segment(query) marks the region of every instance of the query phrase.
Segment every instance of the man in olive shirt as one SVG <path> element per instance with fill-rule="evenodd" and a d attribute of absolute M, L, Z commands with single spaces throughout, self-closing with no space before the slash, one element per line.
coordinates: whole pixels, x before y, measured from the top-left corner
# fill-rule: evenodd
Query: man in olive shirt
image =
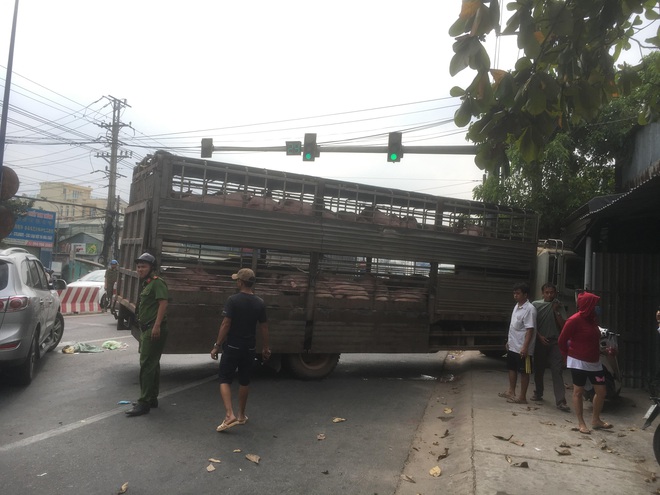
<path fill-rule="evenodd" d="M 156 262 L 155 257 L 148 253 L 143 253 L 136 261 L 136 270 L 141 282 L 141 290 L 136 310 L 139 326 L 141 331 L 140 346 L 140 383 L 141 393 L 140 397 L 132 409 L 125 411 L 128 417 L 143 415 L 149 413 L 150 408 L 158 407 L 158 401 L 160 369 L 160 360 L 167 336 L 166 317 L 166 312 L 168 301 L 168 288 L 164 281 L 155 274 Z"/>
<path fill-rule="evenodd" d="M 537 311 L 537 337 L 535 351 L 535 391 L 531 400 L 536 401 L 543 400 L 544 386 L 543 380 L 545 368 L 549 366 L 551 371 L 556 408 L 566 412 L 571 411 L 565 399 L 565 387 L 562 372 L 564 360 L 558 346 L 558 338 L 566 319 L 566 314 L 557 298 L 557 291 L 555 286 L 549 282 L 542 286 L 543 299 L 532 302 Z"/>

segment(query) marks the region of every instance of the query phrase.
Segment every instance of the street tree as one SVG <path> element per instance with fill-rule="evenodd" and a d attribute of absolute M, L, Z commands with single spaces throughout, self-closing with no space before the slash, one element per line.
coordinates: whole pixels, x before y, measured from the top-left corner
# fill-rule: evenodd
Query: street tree
<path fill-rule="evenodd" d="M 508 150 L 513 149 L 522 160 L 524 167 L 534 167 L 555 134 L 596 120 L 602 107 L 616 97 L 629 94 L 640 84 L 639 73 L 641 66 L 615 65 L 622 51 L 630 49 L 633 43 L 646 47 L 660 47 L 660 17 L 657 0 L 519 0 L 508 3 L 507 8 L 512 13 L 503 30 L 500 24 L 500 5 L 498 0 L 463 0 L 460 15 L 448 33 L 457 39 L 453 45 L 454 55 L 449 66 L 452 76 L 469 67 L 477 73 L 468 88 L 453 87 L 451 95 L 461 97 L 462 102 L 453 119 L 460 128 L 469 125 L 467 138 L 477 144 L 476 165 L 490 174 L 509 176 Z M 490 59 L 483 45 L 487 36 L 494 32 L 496 36 L 514 35 L 522 53 L 513 70 L 507 71 L 492 68 Z M 647 123 L 660 104 L 657 98 L 645 103 L 638 113 L 639 124 Z M 635 40 L 636 32 L 649 25 L 659 26 L 655 35 L 641 42 Z"/>
<path fill-rule="evenodd" d="M 652 101 L 660 101 L 660 52 L 654 52 L 643 59 L 639 73 L 641 84 L 627 96 L 614 98 L 600 110 L 598 117 L 591 123 L 581 123 L 557 131 L 542 150 L 539 159 L 527 164 L 514 146 L 507 151 L 507 156 L 510 161 L 510 176 L 501 179 L 492 173 L 483 185 L 476 187 L 474 193 L 475 199 L 497 203 L 503 203 L 536 210 L 541 213 L 540 234 L 544 238 L 560 236 L 562 222 L 568 215 L 593 197 L 614 193 L 619 189 L 615 183 L 616 169 L 632 159 L 634 135 L 641 127 L 638 114 Z M 657 112 L 649 112 L 648 119 L 658 120 Z"/>

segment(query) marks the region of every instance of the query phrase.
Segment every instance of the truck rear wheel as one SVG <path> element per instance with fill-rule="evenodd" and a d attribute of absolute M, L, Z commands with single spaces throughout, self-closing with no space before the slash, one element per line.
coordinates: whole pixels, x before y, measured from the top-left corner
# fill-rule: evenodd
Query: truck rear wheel
<path fill-rule="evenodd" d="M 130 321 L 131 313 L 123 306 L 119 304 L 117 314 L 116 319 L 117 317 L 117 330 L 130 330 Z"/>
<path fill-rule="evenodd" d="M 283 356 L 286 367 L 292 374 L 298 378 L 305 380 L 321 379 L 327 376 L 334 370 L 338 363 L 340 355 L 333 353 L 325 354 L 303 353 L 297 354 L 286 354 Z"/>

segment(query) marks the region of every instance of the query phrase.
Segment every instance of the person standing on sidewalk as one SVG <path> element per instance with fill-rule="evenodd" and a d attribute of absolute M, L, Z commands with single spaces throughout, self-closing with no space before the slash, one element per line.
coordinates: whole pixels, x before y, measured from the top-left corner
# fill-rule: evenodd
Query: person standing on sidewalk
<path fill-rule="evenodd" d="M 569 413 L 570 409 L 566 402 L 562 370 L 564 361 L 558 345 L 558 338 L 566 319 L 565 312 L 557 298 L 556 286 L 550 283 L 546 283 L 542 287 L 543 298 L 532 303 L 537 311 L 537 326 L 536 341 L 534 353 L 534 370 L 535 390 L 531 401 L 543 401 L 544 385 L 543 381 L 545 368 L 550 367 L 556 408 Z"/>
<path fill-rule="evenodd" d="M 605 376 L 602 364 L 600 362 L 600 341 L 601 335 L 597 322 L 600 298 L 592 293 L 583 292 L 578 295 L 577 302 L 578 311 L 567 320 L 560 334 L 558 342 L 560 350 L 567 359 L 567 367 L 571 370 L 573 385 L 573 405 L 579 424 L 579 432 L 586 434 L 592 433 L 584 421 L 583 412 L 583 396 L 586 379 L 590 380 L 595 392 L 593 399 L 592 429 L 611 429 L 613 425 L 602 420 L 600 416 L 604 403 L 606 393 Z"/>
<path fill-rule="evenodd" d="M 140 397 L 132 409 L 125 411 L 128 417 L 139 416 L 149 413 L 150 409 L 158 407 L 158 402 L 160 371 L 160 360 L 167 336 L 167 322 L 166 313 L 168 302 L 168 289 L 166 283 L 155 274 L 156 264 L 155 256 L 145 253 L 135 260 L 137 273 L 141 283 L 141 290 L 136 308 L 136 313 L 141 334 L 139 347 L 140 363 Z"/>
<path fill-rule="evenodd" d="M 236 280 L 239 292 L 229 297 L 224 306 L 223 317 L 216 342 L 210 354 L 212 359 L 217 360 L 220 348 L 222 348 L 222 355 L 219 365 L 220 393 L 226 412 L 223 422 L 215 429 L 219 432 L 224 431 L 234 426 L 246 424 L 248 418 L 245 413 L 248 397 L 251 372 L 256 354 L 256 331 L 258 325 L 262 336 L 262 357 L 265 361 L 270 357 L 268 321 L 264 301 L 253 293 L 253 286 L 257 279 L 252 269 L 244 268 L 232 275 L 232 279 Z M 239 387 L 238 397 L 239 405 L 238 417 L 233 412 L 231 385 L 236 374 L 238 375 Z"/>
<path fill-rule="evenodd" d="M 516 303 L 513 310 L 509 330 L 507 348 L 507 364 L 509 383 L 508 392 L 498 394 L 509 402 L 523 404 L 527 403 L 526 396 L 533 365 L 533 359 L 536 329 L 536 308 L 528 301 L 529 287 L 526 283 L 519 283 L 513 286 L 513 296 Z M 516 397 L 517 375 L 520 374 L 520 394 Z"/>

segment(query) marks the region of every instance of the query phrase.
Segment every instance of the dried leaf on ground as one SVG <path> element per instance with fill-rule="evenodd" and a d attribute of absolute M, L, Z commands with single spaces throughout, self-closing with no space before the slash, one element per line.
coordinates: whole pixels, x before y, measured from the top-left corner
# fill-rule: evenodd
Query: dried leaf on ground
<path fill-rule="evenodd" d="M 244 457 L 250 461 L 256 463 L 254 464 L 259 464 L 260 460 L 260 456 L 259 456 L 255 454 L 248 454 Z"/>
<path fill-rule="evenodd" d="M 510 464 L 512 464 L 512 460 L 511 456 L 507 455 L 505 457 L 506 461 Z"/>
<path fill-rule="evenodd" d="M 510 437 L 505 437 L 498 435 L 492 435 L 496 438 L 507 442 L 513 438 L 513 435 L 508 436 Z"/>
<path fill-rule="evenodd" d="M 540 409 L 538 408 L 540 407 L 532 406 L 527 406 L 527 411 L 532 411 Z"/>
<path fill-rule="evenodd" d="M 211 472 L 215 471 L 216 468 L 214 467 L 212 463 L 208 465 L 206 469 L 208 471 L 206 472 Z"/>
<path fill-rule="evenodd" d="M 401 474 L 400 476 L 402 480 L 412 483 L 416 483 L 414 479 L 410 476 L 405 474 Z"/>
<path fill-rule="evenodd" d="M 569 449 L 565 448 L 563 449 L 555 448 L 556 453 L 561 456 L 566 456 L 571 455 L 571 453 Z"/>
<path fill-rule="evenodd" d="M 509 440 L 509 442 L 519 446 L 522 447 L 524 446 L 524 442 L 523 442 L 519 440 Z"/>
<path fill-rule="evenodd" d="M 235 449 L 234 448 L 233 453 L 241 453 L 241 449 Z"/>
<path fill-rule="evenodd" d="M 323 433 L 321 433 L 317 435 L 317 440 L 321 441 L 325 439 L 326 437 L 327 436 Z"/>
<path fill-rule="evenodd" d="M 118 495 L 120 495 L 126 493 L 128 489 L 128 482 L 125 482 L 121 487 L 119 491 L 118 490 Z"/>
<path fill-rule="evenodd" d="M 571 448 L 572 446 L 566 442 L 562 442 L 559 447 L 564 448 Z"/>
<path fill-rule="evenodd" d="M 528 468 L 529 468 L 528 462 L 527 461 L 523 461 L 523 462 L 512 464 L 513 467 Z"/>
<path fill-rule="evenodd" d="M 556 424 L 552 421 L 540 421 L 540 424 L 551 426 L 555 426 Z"/>
<path fill-rule="evenodd" d="M 448 428 L 440 438 L 447 438 L 445 437 L 449 436 L 449 431 Z"/>
<path fill-rule="evenodd" d="M 442 472 L 441 468 L 438 466 L 434 466 L 429 472 L 430 475 L 434 477 L 438 477 L 441 476 Z"/>
<path fill-rule="evenodd" d="M 517 413 L 516 412 L 512 412 L 512 416 L 517 416 Z"/>
<path fill-rule="evenodd" d="M 438 461 L 442 459 L 444 459 L 448 457 L 449 448 L 445 448 L 444 451 L 444 453 L 439 454 L 437 458 Z"/>
<path fill-rule="evenodd" d="M 451 414 L 453 411 L 453 409 L 449 407 L 447 407 L 443 409 L 443 412 L 446 414 Z"/>
<path fill-rule="evenodd" d="M 208 461 L 214 463 L 220 463 L 221 461 L 221 460 L 214 458 L 209 458 Z"/>
<path fill-rule="evenodd" d="M 346 419 L 338 417 L 334 417 L 332 420 L 333 423 L 338 423 L 346 421 Z"/>

